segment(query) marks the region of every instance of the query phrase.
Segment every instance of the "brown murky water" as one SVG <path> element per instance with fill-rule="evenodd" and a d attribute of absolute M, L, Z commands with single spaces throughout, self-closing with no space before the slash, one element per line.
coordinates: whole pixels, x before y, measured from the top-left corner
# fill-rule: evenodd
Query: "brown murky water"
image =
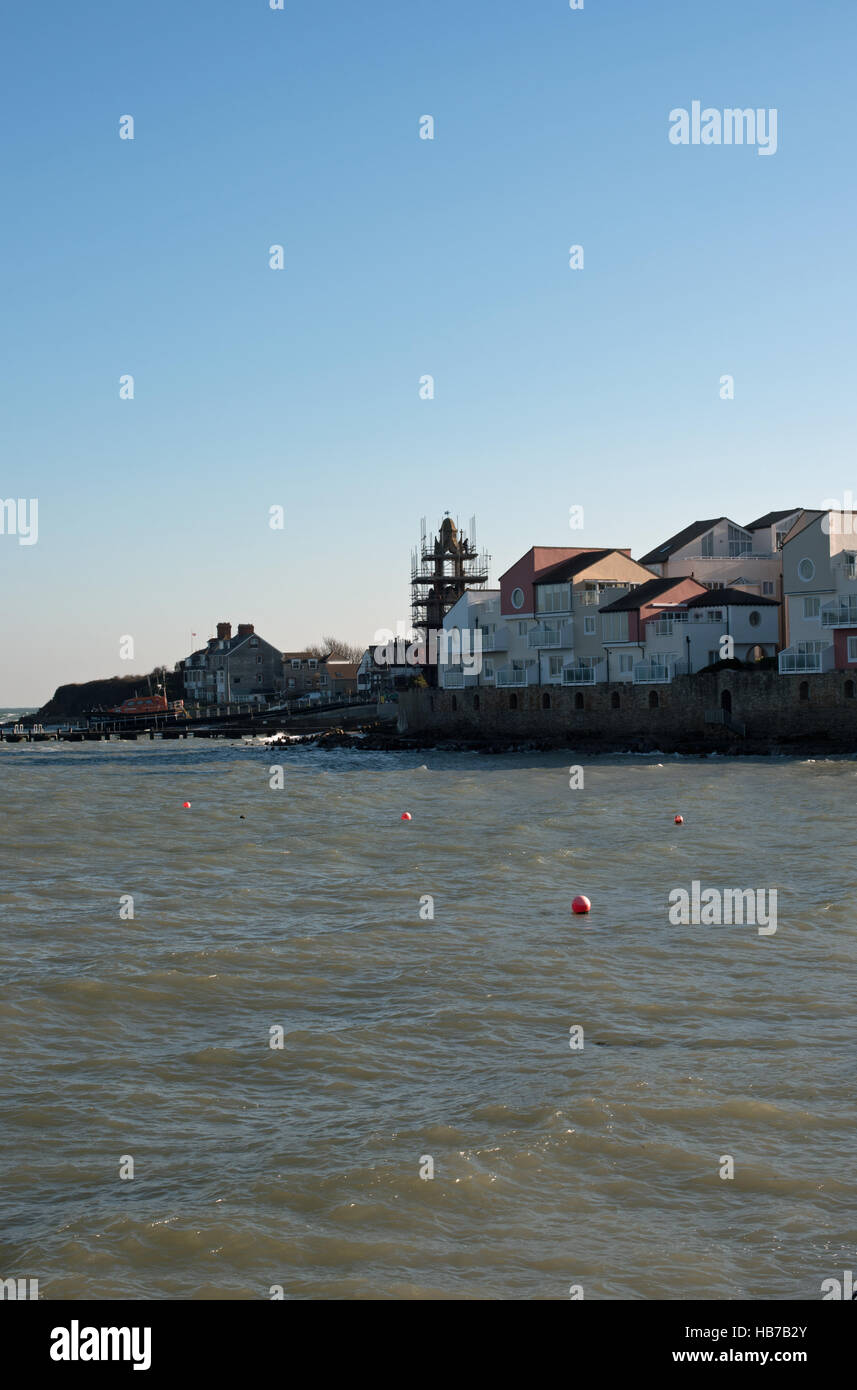
<path fill-rule="evenodd" d="M 588 1298 L 819 1298 L 821 1281 L 857 1266 L 857 1151 L 855 1121 L 857 935 L 852 838 L 857 763 L 633 757 L 586 761 L 584 789 L 569 789 L 568 759 L 552 755 L 372 754 L 193 743 L 0 746 L 2 834 L 0 1277 L 38 1277 L 43 1298 L 268 1298 L 274 1285 L 293 1298 L 564 1298 L 579 1284 Z M 777 889 L 777 933 L 761 937 L 754 926 L 671 925 L 668 894 L 697 880 L 704 887 Z M 588 919 L 569 912 L 577 891 L 593 899 Z M 270 789 L 268 768 L 284 766 L 284 789 Z M 719 1177 L 723 1155 L 734 1158 L 734 1180 Z M 123 895 L 133 896 L 134 920 L 119 917 Z M 583 1027 L 583 1050 L 569 1047 L 571 1026 Z"/>

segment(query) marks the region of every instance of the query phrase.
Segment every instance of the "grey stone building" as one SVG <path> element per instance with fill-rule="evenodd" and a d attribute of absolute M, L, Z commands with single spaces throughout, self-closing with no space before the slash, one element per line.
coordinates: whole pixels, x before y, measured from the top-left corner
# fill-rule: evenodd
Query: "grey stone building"
<path fill-rule="evenodd" d="M 209 639 L 207 644 L 180 663 L 184 681 L 185 698 L 188 703 L 221 704 L 253 701 L 268 702 L 281 698 L 283 693 L 283 655 L 280 650 L 256 634 L 253 624 L 239 624 L 233 637 L 231 622 L 219 622 L 217 626 L 217 635 Z"/>

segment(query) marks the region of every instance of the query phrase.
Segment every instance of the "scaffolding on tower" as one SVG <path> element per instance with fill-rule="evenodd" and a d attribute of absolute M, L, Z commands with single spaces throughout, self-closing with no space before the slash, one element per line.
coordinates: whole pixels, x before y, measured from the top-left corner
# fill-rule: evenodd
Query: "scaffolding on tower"
<path fill-rule="evenodd" d="M 487 551 L 477 551 L 475 540 L 476 519 L 471 517 L 469 537 L 463 534 L 447 511 L 432 542 L 427 539 L 426 519 L 422 517 L 420 543 L 411 553 L 412 626 L 422 639 L 427 639 L 429 631 L 442 628 L 444 617 L 467 589 L 483 589 L 488 583 L 491 558 Z M 429 684 L 437 684 L 437 669 L 429 666 L 425 672 Z"/>

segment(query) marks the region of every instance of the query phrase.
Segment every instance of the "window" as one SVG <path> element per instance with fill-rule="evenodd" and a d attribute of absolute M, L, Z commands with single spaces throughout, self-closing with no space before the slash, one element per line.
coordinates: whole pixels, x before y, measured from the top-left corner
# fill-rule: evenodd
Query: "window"
<path fill-rule="evenodd" d="M 802 681 L 799 688 L 799 699 L 806 702 L 809 698 L 809 685 L 807 681 Z"/>
<path fill-rule="evenodd" d="M 762 591 L 763 595 L 772 595 L 774 591 L 774 585 L 772 581 L 762 581 Z"/>
<path fill-rule="evenodd" d="M 519 586 L 513 589 L 511 596 L 511 603 L 513 608 L 519 610 L 523 607 L 525 595 L 523 591 Z"/>
<path fill-rule="evenodd" d="M 549 656 L 549 673 L 551 677 L 561 676 L 563 660 L 562 656 Z"/>
<path fill-rule="evenodd" d="M 542 701 L 541 701 L 543 709 L 550 709 L 551 705 L 550 693 L 545 692 L 542 696 Z"/>
<path fill-rule="evenodd" d="M 711 665 L 715 664 L 719 658 L 719 650 L 708 650 L 708 664 Z"/>
<path fill-rule="evenodd" d="M 713 609 L 711 610 L 707 610 L 706 615 L 706 620 L 709 622 L 723 622 L 723 612 L 719 609 Z"/>
<path fill-rule="evenodd" d="M 628 615 L 626 611 L 617 613 L 602 614 L 602 641 L 607 642 L 628 640 Z M 589 621 L 585 618 L 584 622 Z"/>
<path fill-rule="evenodd" d="M 855 698 L 855 684 L 853 680 L 849 680 L 845 682 L 844 693 L 845 698 L 851 699 Z"/>
<path fill-rule="evenodd" d="M 567 583 L 562 584 L 542 585 L 536 586 L 536 607 L 538 612 L 549 613 L 569 612 L 571 608 L 571 586 Z"/>
<path fill-rule="evenodd" d="M 649 692 L 648 704 L 651 709 L 658 708 L 659 704 L 659 700 L 658 693 L 653 690 Z"/>
<path fill-rule="evenodd" d="M 293 689 L 296 683 L 294 678 L 288 678 L 288 688 Z"/>
<path fill-rule="evenodd" d="M 594 615 L 586 615 L 584 618 L 584 635 L 594 635 L 596 630 Z"/>
<path fill-rule="evenodd" d="M 478 694 L 474 694 L 473 699 L 473 706 L 474 710 L 478 710 L 480 707 L 480 698 Z"/>
<path fill-rule="evenodd" d="M 307 663 L 310 669 L 315 669 L 318 664 L 317 659 L 310 658 Z"/>
<path fill-rule="evenodd" d="M 754 627 L 759 626 L 761 619 L 760 613 L 754 610 L 749 613 L 749 624 Z"/>
<path fill-rule="evenodd" d="M 518 622 L 518 635 L 522 636 L 527 634 L 528 628 L 528 624 L 526 620 Z"/>
<path fill-rule="evenodd" d="M 263 680 L 263 676 L 260 672 L 256 677 L 256 683 L 261 684 Z"/>
<path fill-rule="evenodd" d="M 483 665 L 483 673 L 486 678 L 493 678 L 494 674 L 494 669 L 492 661 L 485 661 Z"/>
<path fill-rule="evenodd" d="M 752 542 L 748 534 L 729 523 L 728 528 L 728 544 L 730 557 L 734 558 L 752 552 Z"/>
<path fill-rule="evenodd" d="M 518 702 L 517 701 L 517 695 L 513 693 L 509 698 L 509 708 L 516 711 Z"/>
<path fill-rule="evenodd" d="M 620 698 L 618 692 L 613 691 L 611 695 L 611 709 L 620 709 Z"/>
<path fill-rule="evenodd" d="M 808 597 L 803 599 L 803 615 L 805 619 L 815 619 L 820 617 L 820 597 Z"/>
<path fill-rule="evenodd" d="M 291 659 L 291 666 L 293 670 L 299 670 L 302 662 L 298 659 Z"/>
<path fill-rule="evenodd" d="M 857 637 L 849 636 L 847 640 L 848 658 L 849 663 L 853 662 L 857 662 Z"/>
<path fill-rule="evenodd" d="M 582 710 L 584 707 L 584 698 L 582 692 L 579 691 L 575 693 L 574 704 L 575 710 Z"/>
<path fill-rule="evenodd" d="M 262 656 L 257 654 L 256 659 L 256 664 L 258 665 L 262 664 Z"/>
<path fill-rule="evenodd" d="M 815 566 L 813 561 L 807 557 L 803 557 L 798 564 L 798 576 L 804 582 L 809 582 L 815 577 Z"/>
<path fill-rule="evenodd" d="M 252 647 L 258 647 L 259 643 L 259 639 L 255 636 L 251 636 L 249 645 Z"/>
<path fill-rule="evenodd" d="M 631 672 L 633 668 L 633 662 L 634 658 L 632 653 L 620 653 L 619 658 L 619 670 L 620 674 L 626 674 Z"/>
<path fill-rule="evenodd" d="M 714 553 L 714 535 L 712 530 L 702 536 L 700 554 L 704 557 L 712 557 Z"/>

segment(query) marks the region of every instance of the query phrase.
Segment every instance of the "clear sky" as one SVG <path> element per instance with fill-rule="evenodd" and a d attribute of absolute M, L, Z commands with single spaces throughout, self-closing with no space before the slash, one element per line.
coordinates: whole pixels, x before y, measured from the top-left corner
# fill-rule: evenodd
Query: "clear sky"
<path fill-rule="evenodd" d="M 726 514 L 743 523 L 765 511 L 855 494 L 854 68 L 857 57 L 857 7 L 846 0 L 586 0 L 581 12 L 561 0 L 294 0 L 273 12 L 266 0 L 57 0 L 5 6 L 0 24 L 2 133 L 0 498 L 39 499 L 37 544 L 0 534 L 3 627 L 0 703 L 43 703 L 58 684 L 173 665 L 221 619 L 253 623 L 265 638 L 291 650 L 330 632 L 359 643 L 408 616 L 409 558 L 423 516 L 478 514 L 478 541 L 492 552 L 494 578 L 533 544 L 631 546 L 636 556 L 695 518 Z M 778 149 L 670 144 L 669 111 L 702 106 L 778 109 Z M 569 507 L 584 506 L 585 530 L 569 532 Z M 269 246 L 285 246 L 285 269 L 269 269 Z M 135 661 L 119 661 L 119 640 L 135 637 Z M 435 140 L 419 139 L 420 116 L 434 116 Z M 135 399 L 119 400 L 122 375 L 134 374 Z M 119 140 L 121 116 L 133 115 L 135 140 Z M 568 268 L 571 244 L 584 246 L 584 269 Z M 422 375 L 435 377 L 435 399 L 419 399 Z M 285 507 L 284 530 L 269 528 L 269 508 Z M 722 375 L 734 376 L 734 400 L 720 399 Z"/>

